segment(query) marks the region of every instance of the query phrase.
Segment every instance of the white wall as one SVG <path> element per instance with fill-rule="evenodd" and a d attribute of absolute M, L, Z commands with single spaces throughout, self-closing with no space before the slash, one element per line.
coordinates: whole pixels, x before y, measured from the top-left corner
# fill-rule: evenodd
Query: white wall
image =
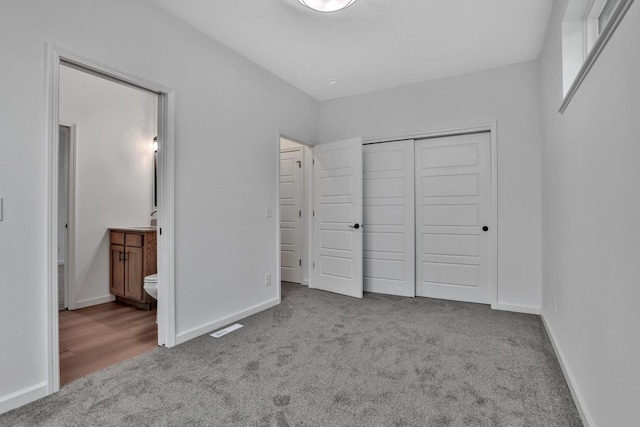
<path fill-rule="evenodd" d="M 3 54 L 0 84 L 0 195 L 4 200 L 4 221 L 0 222 L 0 287 L 3 293 L 0 303 L 0 412 L 46 393 L 46 288 L 45 211 L 47 156 L 46 135 L 45 45 L 47 41 L 106 64 L 176 89 L 176 307 L 178 340 L 203 332 L 231 315 L 277 301 L 277 286 L 264 287 L 264 274 L 277 272 L 277 218 L 265 219 L 265 205 L 278 206 L 276 195 L 280 129 L 309 141 L 317 140 L 317 102 L 147 1 L 3 0 L 0 4 L 0 50 Z"/>
<path fill-rule="evenodd" d="M 149 225 L 152 208 L 153 170 L 153 139 L 157 132 L 157 95 L 113 82 L 64 66 L 60 70 L 60 117 L 62 121 L 76 124 L 76 254 L 75 271 L 69 273 L 75 284 L 70 296 L 74 295 L 77 309 L 115 299 L 109 292 L 109 227 Z"/>
<path fill-rule="evenodd" d="M 640 141 L 638 130 L 640 114 L 640 56 L 637 51 L 640 38 L 640 4 L 634 3 L 563 114 L 557 112 L 563 100 L 561 22 L 567 4 L 567 0 L 555 2 L 549 29 L 541 58 L 543 137 L 542 155 L 543 287 L 543 316 L 560 353 L 585 416 L 586 426 L 637 426 L 638 399 L 640 395 L 640 278 L 638 267 L 640 256 L 640 198 Z M 554 297 L 557 303 L 557 313 L 554 313 Z"/>
<path fill-rule="evenodd" d="M 497 121 L 498 169 L 498 215 L 499 229 L 498 252 L 498 304 L 528 311 L 537 311 L 540 306 L 540 129 L 537 64 L 533 62 L 519 64 L 471 74 L 416 84 L 394 89 L 323 102 L 320 109 L 320 142 L 326 142 L 356 136 L 367 138 L 408 135 L 437 130 Z"/>

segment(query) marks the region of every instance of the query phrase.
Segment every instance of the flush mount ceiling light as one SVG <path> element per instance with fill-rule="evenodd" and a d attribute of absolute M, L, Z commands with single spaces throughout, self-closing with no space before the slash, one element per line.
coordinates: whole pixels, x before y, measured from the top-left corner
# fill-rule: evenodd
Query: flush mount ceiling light
<path fill-rule="evenodd" d="M 321 12 L 334 12 L 345 8 L 356 2 L 356 0 L 299 0 L 299 2 L 308 7 L 314 10 Z"/>

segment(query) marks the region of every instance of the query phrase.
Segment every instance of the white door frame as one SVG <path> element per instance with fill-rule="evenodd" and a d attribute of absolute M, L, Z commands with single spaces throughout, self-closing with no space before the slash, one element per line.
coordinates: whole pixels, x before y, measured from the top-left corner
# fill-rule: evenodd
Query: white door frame
<path fill-rule="evenodd" d="M 276 213 L 275 217 L 276 227 L 276 243 L 277 265 L 276 271 L 277 295 L 279 303 L 281 302 L 281 253 L 280 222 L 281 218 L 280 213 L 280 184 L 281 162 L 280 156 L 281 150 L 281 139 L 286 139 L 304 146 L 305 150 L 302 150 L 303 160 L 303 231 L 307 231 L 303 235 L 304 244 L 307 250 L 302 252 L 303 265 L 308 265 L 308 283 L 304 282 L 304 267 L 302 284 L 312 287 L 312 269 L 310 265 L 313 255 L 313 218 L 310 214 L 313 210 L 313 178 L 309 178 L 309 174 L 313 172 L 311 162 L 313 158 L 312 145 L 304 141 L 303 138 L 295 137 L 293 133 L 280 129 L 277 131 L 276 145 L 277 143 L 276 158 L 276 203 L 277 209 L 274 209 Z M 305 252 L 309 255 L 305 258 Z"/>
<path fill-rule="evenodd" d="M 159 288 L 158 343 L 172 348 L 176 344 L 175 321 L 174 245 L 175 221 L 174 213 L 175 151 L 175 92 L 172 88 L 120 70 L 57 46 L 47 43 L 46 48 L 46 134 L 45 143 L 46 163 L 45 184 L 46 188 L 45 213 L 47 219 L 45 227 L 45 250 L 47 290 L 47 347 L 46 362 L 48 395 L 57 392 L 60 387 L 60 374 L 57 269 L 57 215 L 58 193 L 58 127 L 60 123 L 59 110 L 59 72 L 61 63 L 67 63 L 122 83 L 135 86 L 158 94 L 158 137 L 159 141 L 158 158 L 158 230 Z"/>
<path fill-rule="evenodd" d="M 68 273 L 70 271 L 75 271 L 76 244 L 75 246 L 76 222 L 76 159 L 77 123 L 60 118 L 59 124 L 70 128 L 68 160 L 67 219 L 67 244 L 65 257 L 65 302 L 68 309 L 72 310 L 76 309 L 76 289 L 75 274 L 72 278 Z"/>
<path fill-rule="evenodd" d="M 468 133 L 485 132 L 490 132 L 491 144 L 491 179 L 492 215 L 490 228 L 495 232 L 491 234 L 491 252 L 492 260 L 490 268 L 491 282 L 490 300 L 492 309 L 503 309 L 498 302 L 498 235 L 499 231 L 498 222 L 498 177 L 497 154 L 497 121 L 494 122 L 432 130 L 399 135 L 395 134 L 378 137 L 363 137 L 363 144 L 387 142 L 411 139 L 420 139 L 450 136 Z"/>
<path fill-rule="evenodd" d="M 300 211 L 305 212 L 304 219 L 301 213 L 300 220 L 298 233 L 295 237 L 295 247 L 298 252 L 300 263 L 298 267 L 299 268 L 300 280 L 298 283 L 302 284 L 304 281 L 304 270 L 303 263 L 306 267 L 305 251 L 303 250 L 304 242 L 306 241 L 304 233 L 305 229 L 305 221 L 307 209 L 304 205 L 305 199 L 304 194 L 305 196 L 304 186 L 306 179 L 305 175 L 307 170 L 304 157 L 306 151 L 304 146 L 299 144 L 299 147 L 281 148 L 281 158 L 283 153 L 292 153 L 299 152 L 300 160 L 300 178 L 301 182 L 298 182 L 298 190 L 295 197 L 298 197 Z M 281 200 L 279 200 L 278 210 L 281 208 Z M 282 166 L 282 158 L 280 164 Z"/>

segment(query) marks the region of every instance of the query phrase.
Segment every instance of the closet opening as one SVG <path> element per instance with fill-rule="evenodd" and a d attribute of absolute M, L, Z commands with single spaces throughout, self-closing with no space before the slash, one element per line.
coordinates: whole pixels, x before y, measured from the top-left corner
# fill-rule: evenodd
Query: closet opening
<path fill-rule="evenodd" d="M 494 141 L 489 130 L 457 134 L 437 135 L 411 139 L 366 143 L 363 148 L 363 216 L 364 220 L 363 253 L 363 285 L 365 291 L 411 297 L 416 296 L 489 304 L 493 302 L 495 267 L 496 262 L 495 167 L 492 163 Z"/>
<path fill-rule="evenodd" d="M 280 281 L 309 286 L 310 266 L 309 236 L 310 232 L 309 221 L 312 216 L 312 209 L 308 208 L 311 201 L 309 187 L 311 183 L 309 175 L 312 171 L 312 155 L 311 148 L 290 138 L 281 137 L 280 142 L 279 208 L 280 256 Z"/>

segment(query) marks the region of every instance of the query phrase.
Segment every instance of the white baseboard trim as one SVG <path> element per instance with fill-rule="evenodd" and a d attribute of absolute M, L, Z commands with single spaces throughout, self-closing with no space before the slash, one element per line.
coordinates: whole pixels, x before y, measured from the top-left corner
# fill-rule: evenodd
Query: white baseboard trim
<path fill-rule="evenodd" d="M 505 304 L 501 303 L 496 304 L 492 305 L 492 309 L 497 310 L 507 311 L 528 314 L 533 314 L 540 315 L 541 311 L 539 307 L 516 305 Z"/>
<path fill-rule="evenodd" d="M 48 394 L 47 382 L 43 382 L 33 386 L 17 391 L 6 396 L 0 397 L 0 414 L 4 413 L 44 397 Z"/>
<path fill-rule="evenodd" d="M 570 369 L 557 341 L 556 337 L 546 319 L 544 312 L 541 312 L 541 318 L 544 326 L 549 337 L 557 357 L 563 373 L 583 423 L 584 427 L 596 427 L 586 408 L 581 394 L 576 385 Z"/>
<path fill-rule="evenodd" d="M 109 295 L 81 300 L 76 302 L 76 309 L 88 307 L 95 305 L 111 302 L 115 300 L 115 295 Z"/>
<path fill-rule="evenodd" d="M 307 279 L 303 280 L 301 284 L 305 286 L 309 286 L 309 280 L 305 280 Z"/>
<path fill-rule="evenodd" d="M 276 298 L 241 311 L 217 320 L 177 334 L 176 337 L 176 345 L 181 344 L 192 339 L 210 332 L 214 330 L 247 317 L 275 306 L 279 304 L 279 299 Z"/>

